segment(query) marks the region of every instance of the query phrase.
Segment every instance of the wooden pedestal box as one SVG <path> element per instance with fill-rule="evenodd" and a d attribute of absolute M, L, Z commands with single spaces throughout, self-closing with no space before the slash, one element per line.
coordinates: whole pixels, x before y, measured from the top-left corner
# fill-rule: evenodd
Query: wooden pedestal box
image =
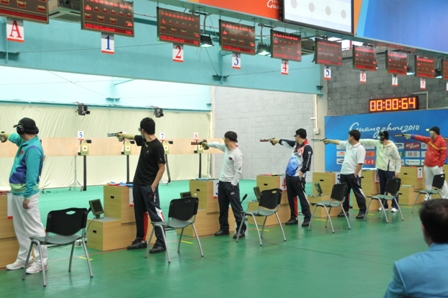
<path fill-rule="evenodd" d="M 404 205 L 412 206 L 418 194 L 418 193 L 415 192 L 415 188 L 413 186 L 409 185 L 401 185 L 399 192 L 399 204 Z M 423 194 L 421 195 L 420 195 L 418 200 L 416 204 L 421 204 L 424 200 L 426 196 Z M 433 195 L 433 197 L 438 198 L 440 197 L 437 195 Z"/>
<path fill-rule="evenodd" d="M 424 172 L 423 167 L 401 167 L 399 178 L 401 178 L 401 186 L 408 185 L 413 186 L 415 190 L 425 189 L 424 176 Z"/>
<path fill-rule="evenodd" d="M 309 202 L 317 203 L 321 201 L 329 201 L 331 197 L 327 196 L 318 196 L 314 197 L 308 197 Z M 318 207 L 315 214 L 314 213 L 314 217 L 319 218 L 326 218 L 327 216 L 325 211 L 323 207 Z M 332 208 L 332 209 L 330 213 L 330 217 L 335 217 L 342 211 L 341 207 Z M 310 204 L 310 211 L 312 215 L 315 206 L 314 206 Z"/>
<path fill-rule="evenodd" d="M 283 204 L 282 206 L 281 204 L 278 213 L 281 223 L 284 223 L 289 220 L 290 216 L 290 210 L 289 205 L 287 205 Z M 269 226 L 278 225 L 278 223 L 277 219 L 275 215 L 272 215 L 268 217 L 266 222 L 266 226 Z M 257 209 L 258 207 L 258 202 L 249 202 L 248 205 L 248 211 L 253 211 Z M 257 224 L 260 226 L 263 224 L 264 218 L 265 217 L 256 217 Z M 248 216 L 248 220 L 247 223 L 250 224 L 254 224 L 254 220 L 253 220 L 252 216 Z"/>
<path fill-rule="evenodd" d="M 199 209 L 204 209 L 208 213 L 219 212 L 219 206 L 217 197 L 215 197 L 215 189 L 218 189 L 214 186 L 219 182 L 216 180 L 190 180 L 189 187 L 191 193 L 193 197 L 197 197 L 199 200 Z"/>
<path fill-rule="evenodd" d="M 196 217 L 195 226 L 199 237 L 206 236 L 214 235 L 220 228 L 219 221 L 219 212 L 213 213 L 209 213 L 204 210 L 199 210 Z M 230 226 L 229 230 L 231 233 L 235 231 L 235 219 L 231 208 L 229 208 L 228 218 L 229 226 Z M 184 235 L 192 237 L 195 237 L 193 229 L 190 225 L 184 231 Z M 177 229 L 177 233 L 180 234 L 181 229 Z"/>
<path fill-rule="evenodd" d="M 281 204 L 288 204 L 288 201 L 286 188 L 285 175 L 257 175 L 256 180 L 256 184 L 260 189 L 260 191 L 278 188 L 283 190 L 281 201 Z"/>
<path fill-rule="evenodd" d="M 377 178 L 377 171 L 375 170 L 363 170 L 361 174 L 361 186 L 365 195 L 370 196 L 378 194 L 380 191 L 380 186 L 379 181 Z"/>
<path fill-rule="evenodd" d="M 135 238 L 136 232 L 135 223 L 124 223 L 122 224 L 120 220 L 115 218 L 103 218 L 94 220 L 88 218 L 87 225 L 88 229 L 87 234 L 87 246 L 90 248 L 102 251 L 108 251 L 112 250 L 123 249 L 130 245 Z M 152 229 L 149 227 L 148 232 Z"/>
<path fill-rule="evenodd" d="M 0 268 L 4 268 L 9 264 L 14 263 L 17 257 L 19 246 L 17 239 L 14 237 L 10 238 L 8 238 L 0 239 Z"/>
<path fill-rule="evenodd" d="M 12 218 L 8 218 L 7 209 L 7 197 L 5 194 L 4 196 L 0 196 L 0 239 L 8 238 L 12 238 L 15 237 L 15 233 L 13 224 L 13 220 Z"/>
<path fill-rule="evenodd" d="M 444 164 L 443 167 L 443 168 L 445 175 L 445 179 L 448 183 L 448 164 Z"/>
<path fill-rule="evenodd" d="M 134 207 L 130 206 L 129 197 L 129 192 L 130 188 L 125 186 L 126 187 L 116 186 L 104 186 L 103 192 L 104 194 L 104 207 L 105 217 L 110 218 L 120 219 L 122 223 L 131 223 L 135 222 Z"/>
<path fill-rule="evenodd" d="M 380 204 L 378 200 L 373 200 L 371 204 L 370 205 L 369 212 L 373 211 L 377 211 L 380 207 Z M 351 195 L 352 200 L 352 206 L 354 210 L 359 210 L 359 208 L 356 197 L 353 195 Z M 367 208 L 371 199 L 371 198 L 366 197 L 366 208 Z M 391 204 L 390 202 L 389 205 Z"/>
<path fill-rule="evenodd" d="M 331 172 L 327 172 L 321 173 L 317 172 L 313 172 L 312 187 L 312 192 L 315 196 L 316 195 L 318 194 L 316 189 L 315 188 L 315 183 L 319 183 L 321 187 L 324 196 L 330 196 L 334 184 L 336 184 L 336 174 Z"/>

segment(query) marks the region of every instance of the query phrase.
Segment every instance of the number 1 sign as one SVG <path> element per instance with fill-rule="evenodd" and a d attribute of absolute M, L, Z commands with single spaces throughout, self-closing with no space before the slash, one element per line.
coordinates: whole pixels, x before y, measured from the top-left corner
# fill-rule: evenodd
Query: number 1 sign
<path fill-rule="evenodd" d="M 114 35 L 112 34 L 108 34 L 102 33 L 101 36 L 101 47 L 102 53 L 109 54 L 114 54 Z"/>
<path fill-rule="evenodd" d="M 173 44 L 173 61 L 176 62 L 184 62 L 184 46 L 179 44 Z"/>

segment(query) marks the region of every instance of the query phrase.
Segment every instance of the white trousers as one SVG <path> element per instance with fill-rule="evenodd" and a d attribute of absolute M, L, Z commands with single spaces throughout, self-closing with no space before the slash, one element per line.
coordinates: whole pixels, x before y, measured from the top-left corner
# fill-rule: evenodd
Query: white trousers
<path fill-rule="evenodd" d="M 433 179 L 434 176 L 440 174 L 444 174 L 443 168 L 439 167 L 440 166 L 430 167 L 424 166 L 425 182 L 425 186 L 427 190 L 431 190 L 433 189 L 432 185 Z M 446 181 L 446 179 L 444 185 L 442 188 L 440 193 L 441 193 L 442 198 L 448 198 L 448 185 Z"/>
<path fill-rule="evenodd" d="M 45 231 L 41 219 L 38 205 L 40 194 L 40 192 L 30 197 L 30 201 L 28 205 L 29 209 L 25 209 L 23 206 L 24 196 L 13 195 L 12 200 L 12 207 L 13 223 L 16 236 L 19 243 L 19 250 L 17 258 L 17 261 L 24 262 L 26 261 L 27 254 L 31 243 L 30 236 L 45 236 Z M 42 246 L 42 257 L 44 264 L 48 264 L 48 255 L 46 246 Z M 35 262 L 40 263 L 39 251 L 35 245 L 34 253 L 35 257 Z"/>

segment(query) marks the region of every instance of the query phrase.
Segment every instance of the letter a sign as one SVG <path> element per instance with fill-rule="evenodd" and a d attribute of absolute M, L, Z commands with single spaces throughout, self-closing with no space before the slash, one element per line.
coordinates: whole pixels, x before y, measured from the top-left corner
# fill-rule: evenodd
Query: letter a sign
<path fill-rule="evenodd" d="M 7 40 L 9 41 L 20 42 L 24 42 L 24 31 L 23 20 L 19 20 L 11 19 L 8 18 L 7 21 L 6 30 Z"/>

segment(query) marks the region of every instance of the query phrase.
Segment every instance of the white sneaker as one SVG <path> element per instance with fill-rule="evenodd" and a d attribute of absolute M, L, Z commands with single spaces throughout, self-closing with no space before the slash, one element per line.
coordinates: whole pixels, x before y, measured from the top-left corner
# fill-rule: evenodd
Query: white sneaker
<path fill-rule="evenodd" d="M 26 269 L 26 273 L 29 274 L 35 274 L 41 272 L 42 270 L 41 264 L 37 262 L 34 262 L 33 264 Z M 48 270 L 48 266 L 46 264 L 44 267 L 46 271 Z"/>
<path fill-rule="evenodd" d="M 14 263 L 10 264 L 9 263 L 6 267 L 7 270 L 16 270 L 23 269 L 25 265 L 25 262 L 19 261 L 15 261 Z"/>
<path fill-rule="evenodd" d="M 381 207 L 377 209 L 379 210 L 378 211 L 380 212 L 384 209 Z"/>
<path fill-rule="evenodd" d="M 391 210 L 392 213 L 396 213 L 398 210 L 399 209 L 393 208 Z"/>

